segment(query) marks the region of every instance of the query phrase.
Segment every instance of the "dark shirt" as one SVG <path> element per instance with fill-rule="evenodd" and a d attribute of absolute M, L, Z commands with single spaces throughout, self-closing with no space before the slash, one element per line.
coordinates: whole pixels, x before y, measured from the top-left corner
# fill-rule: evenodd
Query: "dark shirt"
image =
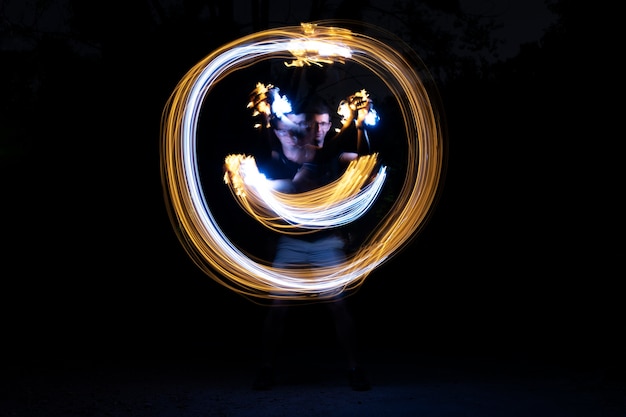
<path fill-rule="evenodd" d="M 323 155 L 321 148 L 315 158 L 311 163 L 299 164 L 288 159 L 281 150 L 275 150 L 272 157 L 264 161 L 258 163 L 259 171 L 265 175 L 265 177 L 271 180 L 288 179 L 293 179 L 300 169 L 306 169 L 310 179 L 314 180 L 318 187 L 328 183 L 330 179 L 329 162 L 325 153 Z M 310 242 L 338 233 L 336 228 L 323 229 L 316 230 L 311 233 L 301 234 L 291 237 Z"/>

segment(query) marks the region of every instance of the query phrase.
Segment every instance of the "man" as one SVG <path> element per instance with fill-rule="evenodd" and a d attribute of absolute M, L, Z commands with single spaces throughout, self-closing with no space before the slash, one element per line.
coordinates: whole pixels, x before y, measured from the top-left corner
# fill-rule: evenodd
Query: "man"
<path fill-rule="evenodd" d="M 316 178 L 317 186 L 326 184 L 338 178 L 352 161 L 356 160 L 359 156 L 357 143 L 359 132 L 354 127 L 353 118 L 344 121 L 344 125 L 337 134 L 332 128 L 331 107 L 325 99 L 318 95 L 313 95 L 306 98 L 301 105 L 306 116 L 306 124 L 310 127 L 312 136 L 312 145 L 307 145 L 307 158 L 303 163 L 303 167 L 294 179 L 302 181 L 306 179 Z M 314 153 L 309 147 L 314 146 Z M 310 154 L 314 155 L 312 160 Z"/>
<path fill-rule="evenodd" d="M 316 153 L 310 129 L 307 123 L 305 114 L 290 113 L 279 117 L 274 117 L 270 122 L 270 132 L 272 139 L 271 161 L 262 168 L 267 177 L 272 179 L 273 188 L 284 193 L 295 193 L 302 192 L 315 187 L 316 183 L 314 179 L 306 178 L 301 178 L 300 181 L 294 180 L 303 164 L 311 162 L 315 157 Z"/>
<path fill-rule="evenodd" d="M 280 145 L 273 149 L 271 166 L 266 167 L 265 175 L 272 180 L 276 190 L 292 193 L 302 192 L 322 185 L 332 179 L 329 166 L 330 155 L 322 155 L 325 138 L 331 127 L 330 116 L 330 107 L 317 98 L 291 113 L 270 121 L 271 130 Z M 332 229 L 318 231 L 303 236 L 281 235 L 278 239 L 273 266 L 278 268 L 331 266 L 341 264 L 345 259 L 345 242 L 341 234 Z M 358 362 L 356 352 L 356 339 L 353 321 L 342 294 L 326 304 L 334 317 L 337 338 L 347 356 L 349 384 L 353 390 L 361 391 L 370 390 L 370 384 Z M 271 389 L 275 382 L 274 367 L 276 350 L 282 337 L 288 307 L 285 301 L 276 299 L 268 312 L 264 325 L 263 338 L 262 365 L 253 385 L 254 389 L 262 390 Z"/>

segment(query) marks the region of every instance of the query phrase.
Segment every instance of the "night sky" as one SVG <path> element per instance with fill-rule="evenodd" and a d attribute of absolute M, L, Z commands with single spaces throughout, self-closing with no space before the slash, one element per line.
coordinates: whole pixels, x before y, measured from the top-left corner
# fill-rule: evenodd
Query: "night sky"
<path fill-rule="evenodd" d="M 230 24 L 229 16 L 207 17 L 207 9 L 160 15 L 154 10 L 102 7 L 93 2 L 94 11 L 77 8 L 79 19 L 69 22 L 59 10 L 37 24 L 17 13 L 1 30 L 15 42 L 2 42 L 2 145 L 3 232 L 3 345 L 10 353 L 9 360 L 42 361 L 81 357 L 175 357 L 249 348 L 259 342 L 263 307 L 217 284 L 195 266 L 178 241 L 166 212 L 160 175 L 159 144 L 160 116 L 169 94 L 188 69 L 215 48 L 253 31 L 251 19 Z M 570 18 L 576 10 L 562 9 L 562 15 L 516 15 L 505 29 L 492 28 L 491 36 L 508 36 L 506 52 L 464 49 L 448 43 L 438 50 L 436 32 L 425 31 L 416 50 L 433 72 L 440 88 L 448 132 L 448 163 L 440 197 L 428 222 L 408 247 L 368 277 L 359 291 L 349 298 L 364 346 L 374 349 L 399 349 L 433 354 L 493 356 L 522 355 L 557 364 L 611 363 L 621 351 L 618 335 L 624 331 L 613 274 L 608 274 L 612 257 L 599 238 L 590 195 L 594 186 L 583 170 L 584 149 L 578 138 L 588 131 L 565 76 L 577 59 L 572 40 L 580 31 Z M 323 345 L 333 339 L 330 321 L 318 306 L 308 306 L 293 315 L 288 336 Z M 250 122 L 216 118 L 213 140 L 220 141 Z M 308 11 L 294 9 L 292 15 L 270 14 L 270 27 L 298 24 Z M 248 97 L 222 93 L 228 105 L 245 105 Z M 457 65 L 469 56 L 489 63 L 482 67 Z M 225 188 L 206 193 L 216 200 L 230 197 Z M 533 26 L 527 35 L 516 28 Z M 484 33 L 472 32 L 479 43 Z"/>

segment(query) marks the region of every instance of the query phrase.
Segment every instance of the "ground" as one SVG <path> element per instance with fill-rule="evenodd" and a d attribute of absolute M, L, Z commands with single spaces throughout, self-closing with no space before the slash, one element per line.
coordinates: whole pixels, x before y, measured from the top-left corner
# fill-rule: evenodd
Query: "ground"
<path fill-rule="evenodd" d="M 370 352 L 365 357 L 366 368 L 372 384 L 371 391 L 357 392 L 350 390 L 342 364 L 335 359 L 335 352 L 301 352 L 284 359 L 279 370 L 278 383 L 271 391 L 256 391 L 251 389 L 255 369 L 251 361 L 234 357 L 182 358 L 173 361 L 155 360 L 100 363 L 77 361 L 33 368 L 13 366 L 4 375 L 0 413 L 2 417 L 107 416 L 121 417 L 252 416 L 373 416 L 393 417 L 400 416 L 441 417 L 446 416 L 509 417 L 625 417 L 623 381 L 597 371 L 569 370 L 517 358 L 502 360 L 408 355 L 398 352 Z"/>

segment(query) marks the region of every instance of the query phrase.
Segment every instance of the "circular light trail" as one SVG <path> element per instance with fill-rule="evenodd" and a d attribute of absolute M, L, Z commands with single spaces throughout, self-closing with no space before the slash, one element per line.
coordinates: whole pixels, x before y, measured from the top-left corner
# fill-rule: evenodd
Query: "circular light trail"
<path fill-rule="evenodd" d="M 377 33 L 376 37 L 357 33 L 335 26 L 338 21 L 321 21 L 300 26 L 266 30 L 241 38 L 214 51 L 190 69 L 180 81 L 166 104 L 162 117 L 161 134 L 161 175 L 168 212 L 179 240 L 196 265 L 210 277 L 227 288 L 254 299 L 281 298 L 296 300 L 324 300 L 357 288 L 371 272 L 403 249 L 425 223 L 438 196 L 446 159 L 444 127 L 434 83 L 418 57 L 392 34 L 375 27 L 367 27 Z M 362 247 L 339 265 L 303 269 L 273 268 L 270 261 L 256 258 L 244 252 L 225 235 L 211 212 L 201 185 L 196 150 L 198 121 L 202 104 L 212 89 L 231 73 L 269 59 L 283 59 L 287 66 L 328 65 L 350 61 L 366 68 L 382 81 L 397 100 L 407 140 L 405 179 L 392 207 L 367 237 Z M 346 191 L 337 184 L 304 196 L 273 193 L 258 185 L 253 159 L 242 155 L 225 156 L 225 166 L 234 163 L 231 173 L 241 173 L 241 164 L 253 167 L 247 181 L 237 183 L 225 178 L 239 204 L 265 226 L 282 233 L 296 233 L 300 230 L 333 227 L 346 223 L 366 210 L 377 196 L 385 176 L 384 166 L 372 174 L 376 155 L 362 166 L 355 167 L 357 174 L 373 177 Z M 378 39 L 393 41 L 398 49 Z M 322 215 L 311 215 L 321 209 Z"/>

